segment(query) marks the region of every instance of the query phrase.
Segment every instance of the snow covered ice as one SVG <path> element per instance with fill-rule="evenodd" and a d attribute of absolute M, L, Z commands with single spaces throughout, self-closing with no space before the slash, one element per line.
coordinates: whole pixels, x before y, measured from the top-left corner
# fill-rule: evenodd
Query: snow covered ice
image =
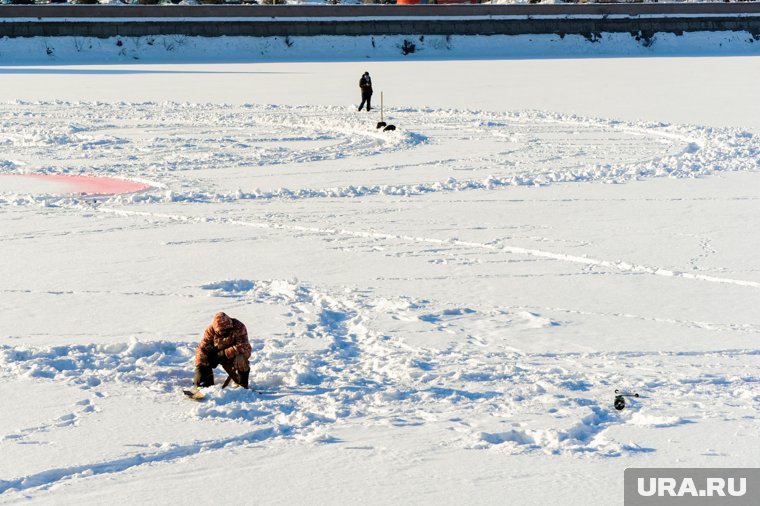
<path fill-rule="evenodd" d="M 714 57 L 583 60 L 416 61 L 19 67 L 0 68 L 6 91 L 0 106 L 0 308 L 0 503 L 70 504 L 210 502 L 224 489 L 224 499 L 239 504 L 551 504 L 622 504 L 622 471 L 628 467 L 758 467 L 760 237 L 760 124 L 757 119 L 757 57 Z M 209 388 L 204 403 L 186 402 L 178 392 L 192 383 L 194 346 L 214 313 L 222 310 L 247 324 L 253 348 L 251 381 L 259 393 L 237 389 Z M 379 115 L 355 112 L 358 76 L 367 69 L 386 96 L 386 119 L 399 127 L 394 133 L 375 130 Z M 104 177 L 148 186 L 146 190 L 97 193 L 42 176 Z M 622 412 L 612 408 L 615 388 L 640 392 Z M 554 80 L 560 73 L 577 79 L 562 89 Z M 645 82 L 629 79 L 644 72 L 653 77 Z M 614 94 L 594 88 L 602 79 Z"/>

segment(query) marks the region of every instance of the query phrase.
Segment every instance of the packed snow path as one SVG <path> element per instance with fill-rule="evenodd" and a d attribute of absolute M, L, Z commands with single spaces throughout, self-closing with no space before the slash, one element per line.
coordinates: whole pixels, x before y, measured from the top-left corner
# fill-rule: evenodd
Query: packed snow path
<path fill-rule="evenodd" d="M 4 336 L 0 349 L 0 392 L 8 398 L 24 387 L 29 395 L 11 401 L 21 412 L 0 434 L 0 493 L 13 500 L 23 492 L 154 464 L 178 462 L 206 452 L 275 441 L 361 445 L 357 430 L 415 431 L 423 446 L 486 450 L 507 454 L 594 458 L 628 458 L 660 451 L 674 429 L 729 427 L 742 437 L 758 429 L 760 319 L 753 310 L 760 299 L 760 264 L 738 246 L 754 223 L 726 226 L 723 213 L 744 217 L 758 196 L 732 191 L 716 195 L 717 177 L 694 182 L 685 198 L 669 192 L 680 180 L 731 172 L 756 173 L 760 167 L 760 141 L 740 130 L 584 118 L 536 111 L 499 113 L 461 110 L 397 109 L 385 112 L 396 132 L 377 131 L 379 117 L 345 108 L 163 103 L 15 102 L 2 104 L 0 168 L 3 174 L 68 174 L 115 177 L 150 184 L 148 191 L 112 196 L 25 192 L 0 188 L 2 216 Z M 251 381 L 260 392 L 212 388 L 205 403 L 189 404 L 176 393 L 191 382 L 194 344 L 213 311 L 223 309 L 248 324 L 254 350 Z M 620 413 L 611 408 L 616 387 L 641 391 L 642 397 Z M 67 450 L 82 430 L 101 445 L 73 454 Z"/>

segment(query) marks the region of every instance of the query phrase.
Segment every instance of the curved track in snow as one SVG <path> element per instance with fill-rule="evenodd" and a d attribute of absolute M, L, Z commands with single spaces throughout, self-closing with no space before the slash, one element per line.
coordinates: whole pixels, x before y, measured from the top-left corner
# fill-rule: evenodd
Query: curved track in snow
<path fill-rule="evenodd" d="M 489 190 L 518 185 L 543 185 L 561 182 L 594 182 L 617 183 L 654 177 L 698 177 L 716 172 L 757 170 L 760 165 L 760 141 L 740 130 L 594 119 L 536 111 L 499 113 L 476 111 L 419 109 L 388 110 L 385 118 L 399 127 L 394 133 L 374 129 L 379 116 L 344 108 L 161 103 L 16 103 L 0 105 L 3 114 L 2 173 L 82 174 L 128 178 L 150 183 L 158 191 L 113 198 L 120 202 L 170 201 L 200 202 L 282 198 L 286 199 L 356 197 L 376 195 L 407 195 L 470 190 Z M 19 204 L 29 200 L 59 201 L 55 195 L 10 195 L 0 190 L 0 200 Z"/>

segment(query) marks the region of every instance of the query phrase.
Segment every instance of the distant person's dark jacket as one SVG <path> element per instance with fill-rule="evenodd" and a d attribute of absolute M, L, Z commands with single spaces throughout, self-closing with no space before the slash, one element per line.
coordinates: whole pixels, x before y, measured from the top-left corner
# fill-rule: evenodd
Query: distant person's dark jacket
<path fill-rule="evenodd" d="M 359 85 L 363 94 L 367 93 L 371 95 L 373 91 L 372 87 L 371 78 L 368 76 L 362 76 L 360 80 Z"/>

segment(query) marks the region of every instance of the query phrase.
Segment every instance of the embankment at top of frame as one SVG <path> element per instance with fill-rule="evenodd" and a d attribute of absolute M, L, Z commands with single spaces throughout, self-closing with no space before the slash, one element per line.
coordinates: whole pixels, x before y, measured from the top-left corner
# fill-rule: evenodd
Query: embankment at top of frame
<path fill-rule="evenodd" d="M 262 17 L 267 18 L 359 18 L 372 19 L 380 17 L 454 17 L 503 16 L 703 16 L 760 15 L 760 2 L 708 2 L 704 3 L 595 3 L 573 4 L 493 4 L 423 5 L 238 5 L 0 5 L 0 12 L 5 21 L 15 18 L 65 18 L 69 19 L 98 18 L 225 18 L 229 19 Z"/>
<path fill-rule="evenodd" d="M 482 5 L 356 5 L 352 6 L 286 5 L 157 5 L 41 5 L 0 7 L 0 37 L 34 37 L 83 36 L 105 38 L 116 36 L 135 37 L 159 35 L 180 35 L 209 37 L 232 36 L 271 37 L 275 36 L 442 35 L 498 35 L 632 33 L 651 34 L 665 32 L 679 34 L 686 32 L 739 31 L 760 35 L 760 3 L 686 3 L 682 4 L 546 4 Z"/>

